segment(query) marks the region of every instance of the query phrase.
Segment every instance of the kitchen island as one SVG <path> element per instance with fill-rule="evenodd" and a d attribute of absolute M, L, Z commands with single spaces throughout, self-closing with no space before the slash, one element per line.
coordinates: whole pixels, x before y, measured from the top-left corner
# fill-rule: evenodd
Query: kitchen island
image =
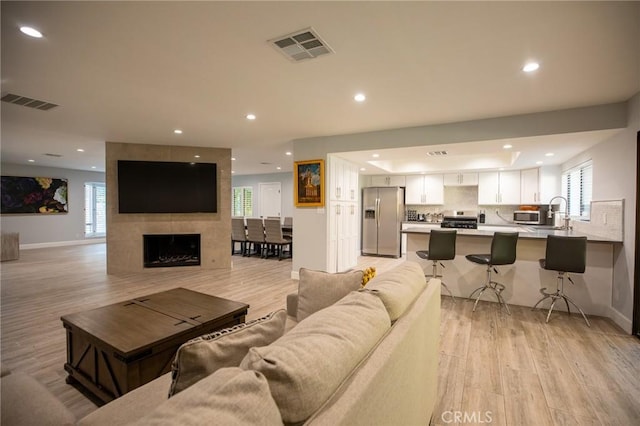
<path fill-rule="evenodd" d="M 570 297 L 588 314 L 604 316 L 610 316 L 614 257 L 614 245 L 622 242 L 579 232 L 521 226 L 479 225 L 478 229 L 457 229 L 456 256 L 453 260 L 444 262 L 445 268 L 438 268 L 444 275 L 443 279 L 454 296 L 465 298 L 474 290 L 482 285 L 486 277 L 486 269 L 465 259 L 466 254 L 489 253 L 494 232 L 519 232 L 516 261 L 513 265 L 497 266 L 499 274 L 493 274 L 494 280 L 506 285 L 502 295 L 508 304 L 532 307 L 541 298 L 540 289 L 545 287 L 555 292 L 556 272 L 542 269 L 538 260 L 545 257 L 546 239 L 548 235 L 575 236 L 587 236 L 587 266 L 584 274 L 570 274 L 575 284 L 565 281 L 565 293 Z M 421 263 L 428 274 L 431 270 L 431 262 L 425 261 L 417 257 L 416 251 L 428 249 L 429 234 L 432 229 L 441 229 L 439 224 L 423 224 L 419 226 L 407 227 L 401 231 L 406 237 L 407 259 Z M 481 300 L 496 301 L 495 296 L 486 291 Z M 566 310 L 565 304 L 557 303 L 554 310 Z M 548 302 L 544 302 L 541 308 L 548 308 Z"/>

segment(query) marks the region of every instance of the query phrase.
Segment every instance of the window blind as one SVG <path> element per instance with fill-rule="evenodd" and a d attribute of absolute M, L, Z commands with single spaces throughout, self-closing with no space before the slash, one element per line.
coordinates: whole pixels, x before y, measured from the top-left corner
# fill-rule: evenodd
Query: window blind
<path fill-rule="evenodd" d="M 574 219 L 589 220 L 590 216 L 590 204 L 592 200 L 592 185 L 593 169 L 592 162 L 589 161 L 563 172 L 561 178 L 562 194 L 568 201 L 568 208 L 570 216 Z"/>

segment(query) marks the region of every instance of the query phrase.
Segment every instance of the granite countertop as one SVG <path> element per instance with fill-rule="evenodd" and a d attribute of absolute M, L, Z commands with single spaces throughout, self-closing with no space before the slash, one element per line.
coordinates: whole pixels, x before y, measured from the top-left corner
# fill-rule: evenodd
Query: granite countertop
<path fill-rule="evenodd" d="M 515 225 L 489 225 L 479 224 L 477 229 L 456 229 L 459 235 L 469 236 L 492 237 L 494 232 L 519 232 L 519 238 L 530 239 L 546 239 L 548 235 L 567 236 L 586 236 L 589 242 L 622 243 L 622 241 L 588 234 L 581 232 L 571 230 L 567 231 L 554 229 L 550 227 L 523 226 Z M 402 222 L 408 224 L 432 225 L 430 226 L 412 227 L 402 230 L 401 233 L 410 234 L 428 234 L 431 229 L 440 228 L 440 224 L 436 223 L 420 222 Z"/>

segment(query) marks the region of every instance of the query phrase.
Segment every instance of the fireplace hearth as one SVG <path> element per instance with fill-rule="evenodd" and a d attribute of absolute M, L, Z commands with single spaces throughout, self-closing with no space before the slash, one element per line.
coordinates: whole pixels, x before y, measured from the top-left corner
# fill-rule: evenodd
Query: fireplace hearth
<path fill-rule="evenodd" d="M 143 236 L 144 268 L 163 267 L 192 266 L 197 266 L 201 264 L 200 242 L 201 238 L 200 234 L 151 234 Z"/>

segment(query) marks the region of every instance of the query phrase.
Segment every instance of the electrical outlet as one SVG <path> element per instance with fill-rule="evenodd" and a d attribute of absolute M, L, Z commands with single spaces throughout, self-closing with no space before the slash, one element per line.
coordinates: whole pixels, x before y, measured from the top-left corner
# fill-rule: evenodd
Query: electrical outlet
<path fill-rule="evenodd" d="M 602 220 L 603 224 L 607 225 L 607 214 L 606 212 L 602 214 Z"/>

